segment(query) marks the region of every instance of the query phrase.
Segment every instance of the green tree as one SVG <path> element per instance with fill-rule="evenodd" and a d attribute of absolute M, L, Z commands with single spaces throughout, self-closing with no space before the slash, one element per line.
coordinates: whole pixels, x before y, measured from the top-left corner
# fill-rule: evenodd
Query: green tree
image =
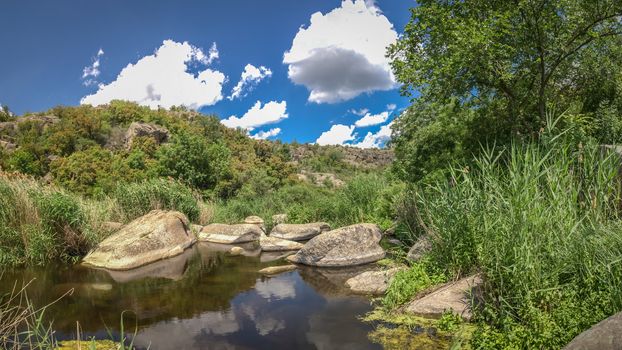
<path fill-rule="evenodd" d="M 416 97 L 416 105 L 395 126 L 397 138 L 396 147 L 418 148 L 424 140 L 406 139 L 422 132 L 408 128 L 437 128 L 440 132 L 446 133 L 436 122 L 444 117 L 449 105 L 463 129 L 459 134 L 468 139 L 457 138 L 447 146 L 456 147 L 466 155 L 476 150 L 467 147 L 475 137 L 470 133 L 488 129 L 484 139 L 507 140 L 514 135 L 533 136 L 543 127 L 548 110 L 568 111 L 589 116 L 595 125 L 601 124 L 616 125 L 622 113 L 618 101 L 621 94 L 620 71 L 622 64 L 622 0 L 527 0 L 505 1 L 474 0 L 466 1 L 421 0 L 416 8 L 411 9 L 411 18 L 398 42 L 390 47 L 388 52 L 396 78 L 402 85 L 401 91 L 405 95 Z M 617 116 L 611 121 L 612 108 Z"/>
<path fill-rule="evenodd" d="M 198 189 L 214 189 L 220 179 L 225 178 L 229 169 L 229 160 L 230 156 L 229 151 L 223 144 L 217 143 L 210 144 L 202 136 L 184 132 L 174 136 L 171 143 L 161 147 L 157 153 L 157 157 L 160 168 L 160 174 L 164 176 L 170 176 L 180 180 Z"/>

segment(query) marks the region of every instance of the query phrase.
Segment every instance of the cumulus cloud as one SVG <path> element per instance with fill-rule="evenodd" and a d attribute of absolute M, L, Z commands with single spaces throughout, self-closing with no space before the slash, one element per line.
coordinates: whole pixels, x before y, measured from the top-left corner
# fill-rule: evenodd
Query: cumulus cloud
<path fill-rule="evenodd" d="M 372 115 L 371 113 L 367 113 L 360 119 L 355 122 L 355 126 L 358 127 L 364 127 L 376 125 L 384 123 L 388 118 L 389 117 L 389 113 L 390 112 L 387 111 Z"/>
<path fill-rule="evenodd" d="M 274 124 L 284 119 L 288 118 L 286 101 L 277 102 L 275 101 L 270 101 L 262 106 L 261 101 L 257 101 L 254 106 L 249 109 L 241 118 L 234 115 L 231 116 L 227 119 L 221 120 L 222 124 L 228 127 L 245 129 L 250 131 L 257 127 L 269 124 Z"/>
<path fill-rule="evenodd" d="M 100 58 L 104 55 L 104 51 L 100 48 L 95 56 L 92 60 L 92 64 L 83 68 L 83 73 L 82 77 L 83 81 L 83 85 L 88 86 L 94 85 L 98 83 L 96 79 L 100 74 Z"/>
<path fill-rule="evenodd" d="M 276 136 L 281 133 L 281 129 L 279 128 L 273 128 L 267 131 L 260 131 L 255 134 L 249 136 L 251 137 L 258 140 L 263 140 Z"/>
<path fill-rule="evenodd" d="M 334 103 L 351 99 L 365 92 L 394 89 L 396 83 L 385 54 L 386 47 L 397 40 L 397 34 L 389 20 L 382 14 L 372 1 L 358 0 L 343 0 L 341 6 L 324 15 L 319 12 L 314 13 L 307 28 L 301 27 L 293 40 L 290 50 L 285 52 L 283 62 L 288 65 L 288 76 L 292 82 L 306 87 L 310 92 L 309 101 L 319 103 Z"/>
<path fill-rule="evenodd" d="M 186 42 L 181 43 L 166 39 L 153 55 L 144 56 L 134 64 L 129 64 L 122 70 L 114 81 L 108 84 L 100 84 L 98 91 L 81 99 L 82 104 L 100 105 L 105 104 L 115 99 L 130 100 L 154 109 L 160 106 L 166 108 L 176 105 L 181 105 L 194 109 L 214 104 L 222 99 L 222 85 L 226 78 L 224 74 L 218 71 L 206 68 L 195 75 L 187 71 L 190 64 L 207 65 L 219 56 L 215 43 L 206 55 L 201 49 Z"/>
<path fill-rule="evenodd" d="M 362 141 L 358 143 L 352 144 L 352 146 L 360 148 L 380 148 L 384 147 L 391 137 L 392 133 L 391 127 L 393 122 L 389 123 L 389 124 L 382 126 L 378 132 L 374 133 L 368 132 Z"/>
<path fill-rule="evenodd" d="M 317 144 L 322 145 L 342 145 L 349 141 L 355 140 L 356 135 L 354 131 L 355 126 L 348 126 L 341 124 L 331 125 L 331 127 L 329 130 L 322 133 L 316 141 Z"/>
<path fill-rule="evenodd" d="M 247 64 L 244 70 L 241 75 L 241 79 L 233 89 L 231 95 L 227 97 L 230 100 L 237 98 L 246 96 L 247 93 L 251 91 L 264 79 L 272 75 L 272 71 L 264 66 L 256 67 L 251 64 Z"/>

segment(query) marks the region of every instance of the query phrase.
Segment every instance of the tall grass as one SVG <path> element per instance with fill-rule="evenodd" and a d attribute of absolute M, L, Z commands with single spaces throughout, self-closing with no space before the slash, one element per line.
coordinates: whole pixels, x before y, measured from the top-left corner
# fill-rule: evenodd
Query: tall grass
<path fill-rule="evenodd" d="M 290 184 L 261 196 L 241 196 L 225 201 L 215 203 L 215 212 L 213 221 L 231 223 L 239 222 L 249 215 L 257 215 L 267 220 L 269 226 L 273 214 L 287 213 L 290 223 L 301 223 L 317 221 L 325 221 L 336 227 L 361 222 L 371 222 L 379 224 L 382 228 L 388 228 L 392 223 L 395 216 L 393 203 L 401 191 L 402 185 L 391 180 L 383 174 L 370 173 L 355 175 L 344 187 L 336 188 L 326 188 L 303 183 Z"/>
<path fill-rule="evenodd" d="M 53 260 L 76 261 L 110 233 L 103 224 L 108 221 L 127 222 L 154 209 L 167 209 L 180 211 L 187 215 L 192 222 L 208 222 L 211 216 L 210 207 L 197 198 L 190 189 L 177 182 L 165 180 L 152 180 L 134 184 L 120 185 L 118 191 L 112 196 L 95 199 L 82 197 L 68 192 L 54 186 L 42 184 L 29 177 L 12 173 L 0 173 L 0 266 L 7 266 L 25 264 L 44 264 Z"/>
<path fill-rule="evenodd" d="M 576 146 L 566 140 L 563 132 L 555 132 L 552 124 L 538 142 L 525 144 L 515 143 L 502 151 L 492 149 L 476 160 L 472 168 L 452 169 L 450 181 L 438 181 L 415 191 L 415 213 L 420 232 L 426 232 L 432 239 L 431 263 L 453 278 L 480 271 L 485 281 L 482 297 L 485 307 L 477 315 L 483 323 L 475 337 L 476 345 L 483 347 L 559 348 L 580 332 L 602 319 L 622 309 L 622 223 L 620 219 L 620 180 L 617 176 L 620 165 L 620 156 L 604 153 L 598 145 Z"/>

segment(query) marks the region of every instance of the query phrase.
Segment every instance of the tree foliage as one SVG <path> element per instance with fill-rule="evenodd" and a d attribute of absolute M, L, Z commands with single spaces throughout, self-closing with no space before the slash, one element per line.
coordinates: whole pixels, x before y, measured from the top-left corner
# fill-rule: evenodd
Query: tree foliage
<path fill-rule="evenodd" d="M 456 133 L 440 147 L 440 154 L 469 155 L 480 147 L 471 140 L 483 136 L 480 141 L 506 142 L 513 136 L 534 136 L 543 127 L 548 113 L 564 111 L 590 119 L 588 134 L 603 142 L 621 142 L 620 125 L 622 86 L 622 21 L 622 0 L 533 0 L 499 1 L 478 0 L 462 1 L 422 0 L 411 11 L 411 19 L 399 41 L 388 49 L 397 80 L 402 84 L 402 93 L 414 97 L 415 103 L 395 127 L 398 158 L 404 155 L 417 158 L 419 162 L 436 162 L 435 154 L 424 144 L 437 135 L 444 141 L 448 132 Z M 403 173 L 422 172 L 413 168 L 420 164 L 403 165 Z M 449 108 L 452 116 L 446 115 Z M 423 133 L 426 137 L 417 139 Z"/>

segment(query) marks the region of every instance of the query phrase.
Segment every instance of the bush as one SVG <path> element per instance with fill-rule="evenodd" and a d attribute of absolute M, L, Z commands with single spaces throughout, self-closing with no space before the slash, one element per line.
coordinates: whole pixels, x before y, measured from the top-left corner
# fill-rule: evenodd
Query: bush
<path fill-rule="evenodd" d="M 152 179 L 137 183 L 123 184 L 119 185 L 113 195 L 117 201 L 126 221 L 128 221 L 146 214 L 150 211 L 156 209 L 176 210 L 185 214 L 189 220 L 195 222 L 199 219 L 201 212 L 198 197 L 186 186 L 176 181 L 161 179 Z"/>
<path fill-rule="evenodd" d="M 470 168 L 452 168 L 450 181 L 437 181 L 418 190 L 416 200 L 422 230 L 431 236 L 433 244 L 430 263 L 452 277 L 480 271 L 485 281 L 482 296 L 486 307 L 475 315 L 488 326 L 482 326 L 475 339 L 476 347 L 494 344 L 499 347 L 536 348 L 560 348 L 579 333 L 605 317 L 622 309 L 622 267 L 619 263 L 622 252 L 622 224 L 619 219 L 620 187 L 617 178 L 620 163 L 616 155 L 603 155 L 599 145 L 578 146 L 566 141 L 566 132 L 559 133 L 549 128 L 537 142 L 524 144 L 514 143 L 504 152 L 486 149 Z"/>

